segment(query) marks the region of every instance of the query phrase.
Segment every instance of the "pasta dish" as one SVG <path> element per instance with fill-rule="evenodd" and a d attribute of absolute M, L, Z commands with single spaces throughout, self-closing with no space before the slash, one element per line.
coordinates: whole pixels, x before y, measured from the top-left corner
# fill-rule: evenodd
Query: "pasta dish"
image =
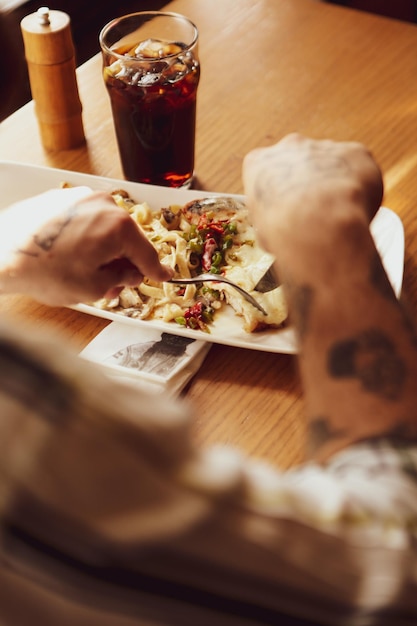
<path fill-rule="evenodd" d="M 111 194 L 118 205 L 126 209 L 157 250 L 161 262 L 175 269 L 174 278 L 192 277 L 203 272 L 226 276 L 249 292 L 267 312 L 266 316 L 243 298 L 233 287 L 221 282 L 209 282 L 192 285 L 153 282 L 145 277 L 140 286 L 124 288 L 117 298 L 100 300 L 93 303 L 94 306 L 143 320 L 157 319 L 208 332 L 217 312 L 224 306 L 231 306 L 241 319 L 244 331 L 253 332 L 283 325 L 287 317 L 287 309 L 281 286 L 277 286 L 264 294 L 255 290 L 257 284 L 273 262 L 273 258 L 257 245 L 244 203 L 232 198 L 215 196 L 192 201 L 183 206 L 176 205 L 154 210 L 145 202 L 136 204 L 122 189 Z"/>

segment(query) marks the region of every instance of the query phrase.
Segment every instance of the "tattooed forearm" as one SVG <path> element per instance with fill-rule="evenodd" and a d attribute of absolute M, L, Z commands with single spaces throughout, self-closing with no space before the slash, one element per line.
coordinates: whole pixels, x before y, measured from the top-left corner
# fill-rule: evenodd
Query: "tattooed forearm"
<path fill-rule="evenodd" d="M 409 308 L 408 303 L 402 300 L 400 304 L 402 313 L 402 318 L 406 332 L 408 333 L 410 342 L 410 346 L 412 346 L 414 350 L 417 350 L 417 332 L 416 325 L 414 317 L 414 312 Z"/>
<path fill-rule="evenodd" d="M 288 292 L 291 303 L 291 314 L 294 325 L 301 341 L 304 338 L 308 330 L 309 321 L 314 292 L 312 287 L 305 285 L 295 287 L 288 284 Z"/>
<path fill-rule="evenodd" d="M 35 244 L 43 250 L 46 251 L 50 250 L 56 240 L 60 235 L 73 218 L 77 211 L 76 207 L 72 205 L 68 210 L 61 221 L 56 224 L 52 226 L 49 232 L 45 228 L 45 232 L 40 235 L 35 235 L 34 240 Z"/>
<path fill-rule="evenodd" d="M 399 399 L 403 388 L 407 372 L 404 361 L 396 352 L 394 344 L 382 331 L 376 329 L 363 332 L 354 338 L 336 343 L 331 349 L 328 355 L 328 370 L 331 376 L 338 378 L 358 378 L 364 390 L 394 401 Z"/>
<path fill-rule="evenodd" d="M 385 299 L 393 302 L 397 301 L 394 291 L 389 281 L 381 260 L 377 252 L 375 251 L 371 264 L 370 273 L 370 279 L 371 283 Z"/>
<path fill-rule="evenodd" d="M 311 457 L 328 444 L 332 444 L 338 440 L 346 439 L 350 433 L 345 429 L 339 429 L 332 427 L 330 418 L 321 416 L 311 420 L 309 425 L 308 454 Z M 398 424 L 380 431 L 377 435 L 362 437 L 357 437 L 356 444 L 365 443 L 377 447 L 384 441 L 388 441 L 390 445 L 405 453 L 411 441 L 417 441 L 417 435 L 410 428 L 407 420 L 401 420 Z M 417 472 L 412 477 L 417 479 Z"/>
<path fill-rule="evenodd" d="M 410 422 L 409 418 L 400 418 L 400 421 L 393 426 L 381 431 L 378 436 L 367 440 L 372 442 L 375 444 L 385 439 L 389 440 L 391 445 L 400 448 L 404 446 L 409 446 L 411 440 L 415 442 L 416 438 L 409 426 Z"/>
<path fill-rule="evenodd" d="M 342 430 L 338 430 L 332 429 L 328 419 L 322 416 L 311 420 L 309 426 L 309 440 L 308 451 L 311 456 L 331 440 L 342 438 L 346 433 Z"/>
<path fill-rule="evenodd" d="M 376 251 L 371 263 L 370 277 L 371 283 L 384 298 L 389 301 L 398 304 L 398 301 L 394 291 L 389 281 L 381 260 L 377 252 Z M 417 332 L 413 312 L 409 311 L 404 302 L 400 304 L 404 326 L 410 337 L 410 341 L 412 346 L 417 350 Z"/>
<path fill-rule="evenodd" d="M 45 226 L 42 230 L 42 232 L 34 235 L 32 240 L 35 245 L 35 250 L 25 249 L 19 249 L 18 252 L 25 255 L 34 257 L 38 256 L 40 250 L 46 252 L 52 249 L 53 245 L 71 221 L 78 211 L 75 206 L 71 206 L 64 215 L 61 220 Z"/>

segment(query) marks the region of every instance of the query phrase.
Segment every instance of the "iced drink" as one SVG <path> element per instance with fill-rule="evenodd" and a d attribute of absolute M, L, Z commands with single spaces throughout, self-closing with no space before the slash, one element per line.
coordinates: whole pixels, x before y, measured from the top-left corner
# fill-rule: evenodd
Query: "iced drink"
<path fill-rule="evenodd" d="M 106 46 L 106 27 L 110 34 L 112 23 L 104 28 L 100 36 L 104 61 L 104 78 L 111 102 L 114 123 L 124 175 L 129 180 L 166 186 L 179 187 L 190 185 L 194 170 L 194 159 L 197 87 L 199 82 L 200 68 L 196 50 L 197 32 L 195 26 L 181 15 L 157 13 L 135 14 L 119 20 L 128 20 L 138 16 L 147 16 L 144 27 L 135 25 L 134 33 Z M 162 26 L 167 19 L 175 21 L 176 30 L 180 20 L 184 38 L 167 38 L 167 34 L 175 34 Z M 185 38 L 183 25 L 184 19 L 188 30 L 189 41 Z M 158 22 L 164 37 L 155 37 L 159 27 Z M 143 39 L 137 37 L 148 32 L 153 35 Z"/>

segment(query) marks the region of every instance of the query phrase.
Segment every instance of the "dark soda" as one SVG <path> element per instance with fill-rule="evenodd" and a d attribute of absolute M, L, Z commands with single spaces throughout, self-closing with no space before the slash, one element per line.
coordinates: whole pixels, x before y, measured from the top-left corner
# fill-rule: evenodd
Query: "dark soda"
<path fill-rule="evenodd" d="M 153 40 L 148 40 L 133 47 L 116 49 L 117 54 L 126 57 L 126 62 L 121 57 L 113 57 L 104 69 L 104 80 L 110 96 L 116 134 L 124 175 L 128 180 L 159 185 L 175 187 L 187 186 L 191 182 L 194 168 L 195 127 L 196 121 L 196 98 L 200 72 L 199 62 L 190 51 L 186 51 L 181 43 L 172 44 Z"/>

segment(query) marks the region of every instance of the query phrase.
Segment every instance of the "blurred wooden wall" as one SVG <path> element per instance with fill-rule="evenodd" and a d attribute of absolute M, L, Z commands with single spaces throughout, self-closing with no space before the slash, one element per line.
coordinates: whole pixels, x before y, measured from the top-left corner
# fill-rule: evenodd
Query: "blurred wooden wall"
<path fill-rule="evenodd" d="M 356 9 L 371 12 L 405 21 L 417 22 L 417 0 L 326 0 L 337 4 L 347 6 Z"/>
<path fill-rule="evenodd" d="M 144 10 L 160 10 L 169 0 L 121 0 L 117 2 L 106 0 L 60 0 L 53 4 L 48 4 L 49 8 L 64 11 L 70 16 L 77 63 L 78 66 L 99 51 L 98 35 L 102 27 L 113 18 L 123 14 Z M 22 0 L 17 2 L 13 9 L 0 14 L 0 39 L 2 47 L 2 66 L 6 63 L 7 67 L 9 87 L 6 94 L 0 94 L 3 100 L 2 113 L 0 121 L 31 99 L 31 95 L 20 27 L 20 23 L 23 17 L 37 11 L 42 4 L 41 0 Z"/>
<path fill-rule="evenodd" d="M 117 4 L 108 0 L 59 0 L 56 5 L 50 5 L 50 8 L 64 11 L 70 15 L 78 66 L 99 51 L 98 34 L 102 26 L 114 17 L 123 14 L 143 10 L 161 10 L 168 0 L 120 0 Z M 7 66 L 10 87 L 7 94 L 0 94 L 3 99 L 3 105 L 6 99 L 8 104 L 2 108 L 3 119 L 29 100 L 31 96 L 20 28 L 20 22 L 23 17 L 36 11 L 41 5 L 40 0 L 17 0 L 14 8 L 6 13 L 0 13 L 0 38 L 3 49 L 2 60 Z M 417 0 L 324 0 L 329 2 L 379 14 L 406 21 L 417 22 Z"/>

